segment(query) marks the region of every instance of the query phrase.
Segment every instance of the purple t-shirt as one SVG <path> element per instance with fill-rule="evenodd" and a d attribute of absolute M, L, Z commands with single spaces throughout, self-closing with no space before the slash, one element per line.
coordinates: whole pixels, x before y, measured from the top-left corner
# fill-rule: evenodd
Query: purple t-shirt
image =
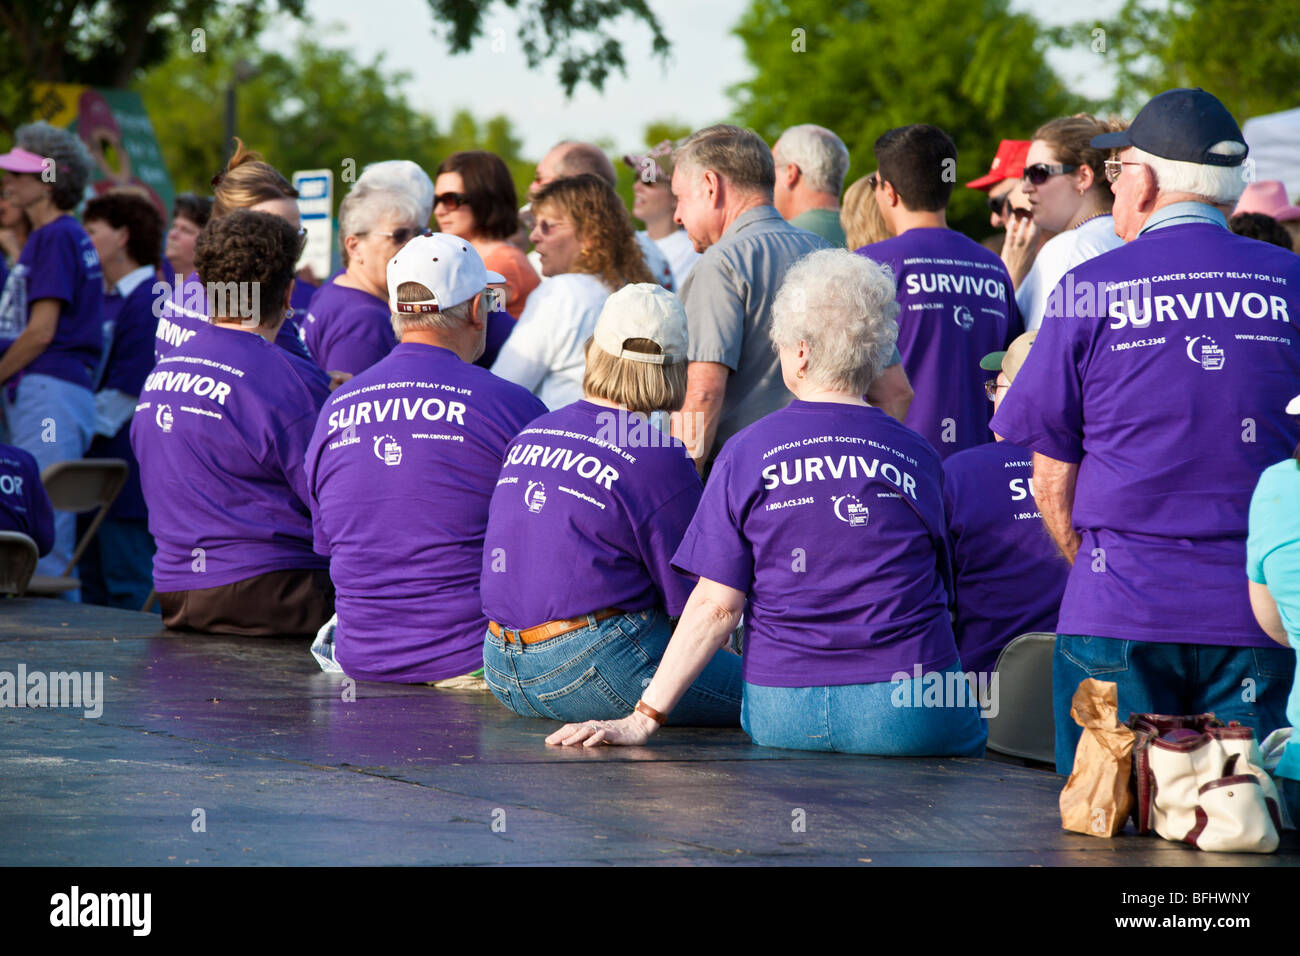
<path fill-rule="evenodd" d="M 302 327 L 304 340 L 315 361 L 326 371 L 342 371 L 357 374 L 372 366 L 390 353 L 396 343 L 387 302 L 363 291 L 342 286 L 332 281 L 322 286 L 311 300 L 311 305 Z"/>
<path fill-rule="evenodd" d="M 1007 441 L 981 445 L 955 454 L 944 462 L 944 497 L 953 556 L 955 620 L 954 631 L 963 667 L 969 671 L 992 671 L 1000 651 L 1012 638 L 1028 632 L 1056 632 L 1057 616 L 1069 568 L 1044 527 L 1033 496 L 1031 452 Z"/>
<path fill-rule="evenodd" d="M 199 328 L 209 326 L 205 286 L 195 271 L 182 282 L 154 284 L 154 313 L 158 319 L 154 349 L 156 358 L 161 359 L 189 340 Z M 297 365 L 300 376 L 303 365 L 307 366 L 315 380 L 311 386 L 328 388 L 330 378 L 315 365 L 293 322 L 286 320 L 277 332 L 275 344 L 288 353 L 301 360 Z M 308 285 L 295 277 L 295 284 Z"/>
<path fill-rule="evenodd" d="M 15 531 L 25 534 L 34 540 L 41 556 L 48 554 L 54 543 L 53 513 L 51 503 L 41 481 L 39 468 L 32 454 L 15 446 L 0 444 L 0 531 Z"/>
<path fill-rule="evenodd" d="M 31 233 L 6 281 L 0 300 L 0 354 L 7 350 L 29 324 L 31 305 L 40 299 L 58 299 L 61 304 L 53 340 L 21 373 L 43 373 L 90 389 L 103 352 L 102 319 L 103 279 L 98 256 L 88 235 L 75 219 L 65 214 Z"/>
<path fill-rule="evenodd" d="M 153 312 L 152 281 L 141 281 L 125 298 L 114 295 L 105 298 L 104 316 L 109 348 L 98 390 L 113 389 L 131 396 L 139 396 L 148 375 L 154 366 L 154 350 L 156 322 Z M 130 443 L 130 419 L 114 435 L 93 437 L 86 458 L 117 458 L 127 461 L 130 469 L 126 483 L 108 511 L 107 517 L 114 520 L 145 520 L 147 512 L 140 481 L 139 466 Z"/>
<path fill-rule="evenodd" d="M 403 682 L 436 681 L 479 669 L 486 626 L 478 587 L 488 507 L 507 444 L 523 426 L 547 410 L 532 394 L 456 357 L 450 350 L 422 344 L 399 344 L 385 359 L 340 387 L 322 408 L 305 458 L 317 552 L 328 555 L 338 617 L 334 654 L 347 674 L 357 679 Z"/>
<path fill-rule="evenodd" d="M 697 470 L 681 443 L 659 431 L 643 417 L 580 400 L 537 419 L 511 442 L 492 499 L 482 565 L 482 607 L 489 618 L 515 630 L 612 608 L 630 612 L 659 607 L 673 617 L 681 614 L 694 582 L 672 570 L 669 564 L 695 511 L 702 491 Z"/>
<path fill-rule="evenodd" d="M 305 374 L 305 364 L 253 333 L 204 325 L 184 344 L 158 363 L 145 382 L 131 427 L 131 443 L 138 459 L 149 513 L 149 529 L 157 544 L 154 565 L 155 586 L 163 593 L 227 585 L 271 571 L 326 568 L 327 562 L 314 552 L 303 459 L 319 409 L 329 392 Z"/>
<path fill-rule="evenodd" d="M 896 237 L 866 246 L 856 252 L 893 269 L 899 306 L 897 348 L 915 394 L 904 423 L 925 437 L 944 459 L 957 451 L 991 441 L 988 425 L 991 409 L 983 388 L 987 375 L 978 366 L 984 355 L 1005 348 L 1022 330 L 1011 280 L 999 256 L 950 228 L 915 228 Z"/>
<path fill-rule="evenodd" d="M 1072 519 L 1083 540 L 1067 584 L 1058 624 L 1060 633 L 1147 641 L 1266 647 L 1275 646 L 1254 621 L 1242 575 L 1251 495 L 1263 468 L 1293 453 L 1300 431 L 1283 409 L 1300 388 L 1300 258 L 1276 246 L 1237 236 L 1214 224 L 1190 223 L 1159 228 L 1071 270 L 1049 298 L 1042 330 L 992 424 L 998 434 L 1061 462 L 1079 463 Z"/>
<path fill-rule="evenodd" d="M 923 439 L 879 410 L 861 406 L 797 401 L 749 426 L 728 441 L 716 459 L 697 512 L 672 562 L 674 568 L 749 593 L 743 673 L 746 682 L 766 686 L 825 686 L 882 682 L 919 664 L 924 672 L 948 667 L 958 659 L 948 612 L 951 572 L 938 456 Z"/>

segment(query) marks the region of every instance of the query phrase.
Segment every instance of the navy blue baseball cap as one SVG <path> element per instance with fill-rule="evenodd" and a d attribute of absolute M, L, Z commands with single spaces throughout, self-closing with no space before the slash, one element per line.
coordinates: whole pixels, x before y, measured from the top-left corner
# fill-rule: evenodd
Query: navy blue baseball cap
<path fill-rule="evenodd" d="M 1232 155 L 1210 152 L 1210 147 L 1225 140 L 1246 144 L 1239 126 L 1226 108 L 1216 97 L 1200 88 L 1180 88 L 1166 91 L 1152 98 L 1141 110 L 1127 129 L 1092 137 L 1091 146 L 1104 149 L 1123 149 L 1131 146 L 1166 159 L 1218 166 L 1238 166 L 1245 160 L 1246 151 Z"/>

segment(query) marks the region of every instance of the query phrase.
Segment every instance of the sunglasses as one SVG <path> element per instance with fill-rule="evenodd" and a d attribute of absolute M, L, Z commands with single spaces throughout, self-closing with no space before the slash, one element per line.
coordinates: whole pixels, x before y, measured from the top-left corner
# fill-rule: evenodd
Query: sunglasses
<path fill-rule="evenodd" d="M 463 193 L 448 192 L 436 195 L 434 204 L 435 208 L 441 206 L 447 211 L 455 211 L 463 204 L 468 203 L 468 196 Z"/>
<path fill-rule="evenodd" d="M 1036 186 L 1044 184 L 1050 177 L 1075 171 L 1079 166 L 1068 164 L 1049 164 L 1040 163 L 1025 167 L 1023 174 L 1023 179 Z"/>
<path fill-rule="evenodd" d="M 867 177 L 867 187 L 874 191 L 879 188 L 880 181 L 878 173 L 874 172 Z"/>
<path fill-rule="evenodd" d="M 997 197 L 990 195 L 986 197 L 986 202 L 990 212 L 997 216 L 1005 218 L 1007 206 L 1009 202 L 1009 194 L 1003 194 Z"/>
<path fill-rule="evenodd" d="M 360 236 L 371 234 L 391 238 L 399 246 L 405 245 L 409 240 L 418 236 L 427 236 L 432 235 L 432 230 L 426 227 L 402 227 L 392 232 L 362 232 L 355 235 Z"/>

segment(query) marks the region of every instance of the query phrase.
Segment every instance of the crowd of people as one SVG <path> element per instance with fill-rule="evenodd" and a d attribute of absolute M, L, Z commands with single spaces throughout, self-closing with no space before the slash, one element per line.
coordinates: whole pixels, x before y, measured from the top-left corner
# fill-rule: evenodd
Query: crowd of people
<path fill-rule="evenodd" d="M 304 241 L 293 186 L 240 142 L 209 197 L 179 196 L 170 223 L 145 195 L 113 190 L 82 205 L 91 164 L 76 136 L 41 123 L 23 127 L 5 155 L 0 241 L 9 262 L 0 306 L 4 442 L 0 447 L 0 526 L 30 534 L 53 569 L 71 555 L 77 516 L 50 512 L 39 470 L 85 456 L 128 460 L 131 477 L 81 563 L 81 600 L 139 608 L 154 591 L 167 627 L 206 633 L 311 637 L 318 661 L 357 679 L 485 688 L 516 714 L 565 722 L 549 743 L 642 744 L 661 724 L 737 725 L 761 746 L 899 755 L 982 755 L 987 727 L 973 698 L 915 707 L 933 674 L 947 687 L 995 669 L 1000 651 L 1022 632 L 1058 633 L 1053 669 L 1058 771 L 1069 772 L 1078 737 L 1069 702 L 1083 677 L 1116 681 L 1121 712 L 1216 713 L 1265 734 L 1300 718 L 1294 646 L 1300 638 L 1300 258 L 1290 249 L 1300 217 L 1281 184 L 1245 182 L 1246 143 L 1228 110 L 1204 90 L 1172 90 L 1153 98 L 1129 124 L 1082 114 L 1048 121 L 1025 140 L 1003 140 L 987 174 L 966 185 L 987 195 L 992 238 L 979 242 L 947 225 L 957 151 L 948 133 L 925 123 L 888 130 L 873 143 L 873 172 L 844 188 L 850 152 L 830 129 L 795 125 L 770 145 L 752 131 L 724 124 L 620 158 L 637 174 L 631 210 L 618 198 L 613 161 L 593 144 L 561 141 L 543 157 L 522 208 L 504 161 L 482 150 L 451 154 L 431 175 L 404 159 L 367 166 L 338 208 L 342 269 L 318 285 L 296 272 Z M 1288 749 L 1278 774 L 1300 781 L 1300 752 Z"/>

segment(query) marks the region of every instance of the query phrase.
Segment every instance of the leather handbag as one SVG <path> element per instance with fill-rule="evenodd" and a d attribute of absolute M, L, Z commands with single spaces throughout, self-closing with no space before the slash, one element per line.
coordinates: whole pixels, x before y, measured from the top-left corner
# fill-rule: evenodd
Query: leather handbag
<path fill-rule="evenodd" d="M 1184 716 L 1133 714 L 1127 724 L 1134 731 L 1133 768 L 1136 797 L 1132 816 L 1140 835 L 1154 831 L 1170 841 L 1185 842 L 1204 850 L 1227 852 L 1273 852 L 1278 846 L 1281 825 L 1278 792 L 1266 770 L 1253 730 L 1235 721 L 1226 725 L 1212 714 Z"/>

